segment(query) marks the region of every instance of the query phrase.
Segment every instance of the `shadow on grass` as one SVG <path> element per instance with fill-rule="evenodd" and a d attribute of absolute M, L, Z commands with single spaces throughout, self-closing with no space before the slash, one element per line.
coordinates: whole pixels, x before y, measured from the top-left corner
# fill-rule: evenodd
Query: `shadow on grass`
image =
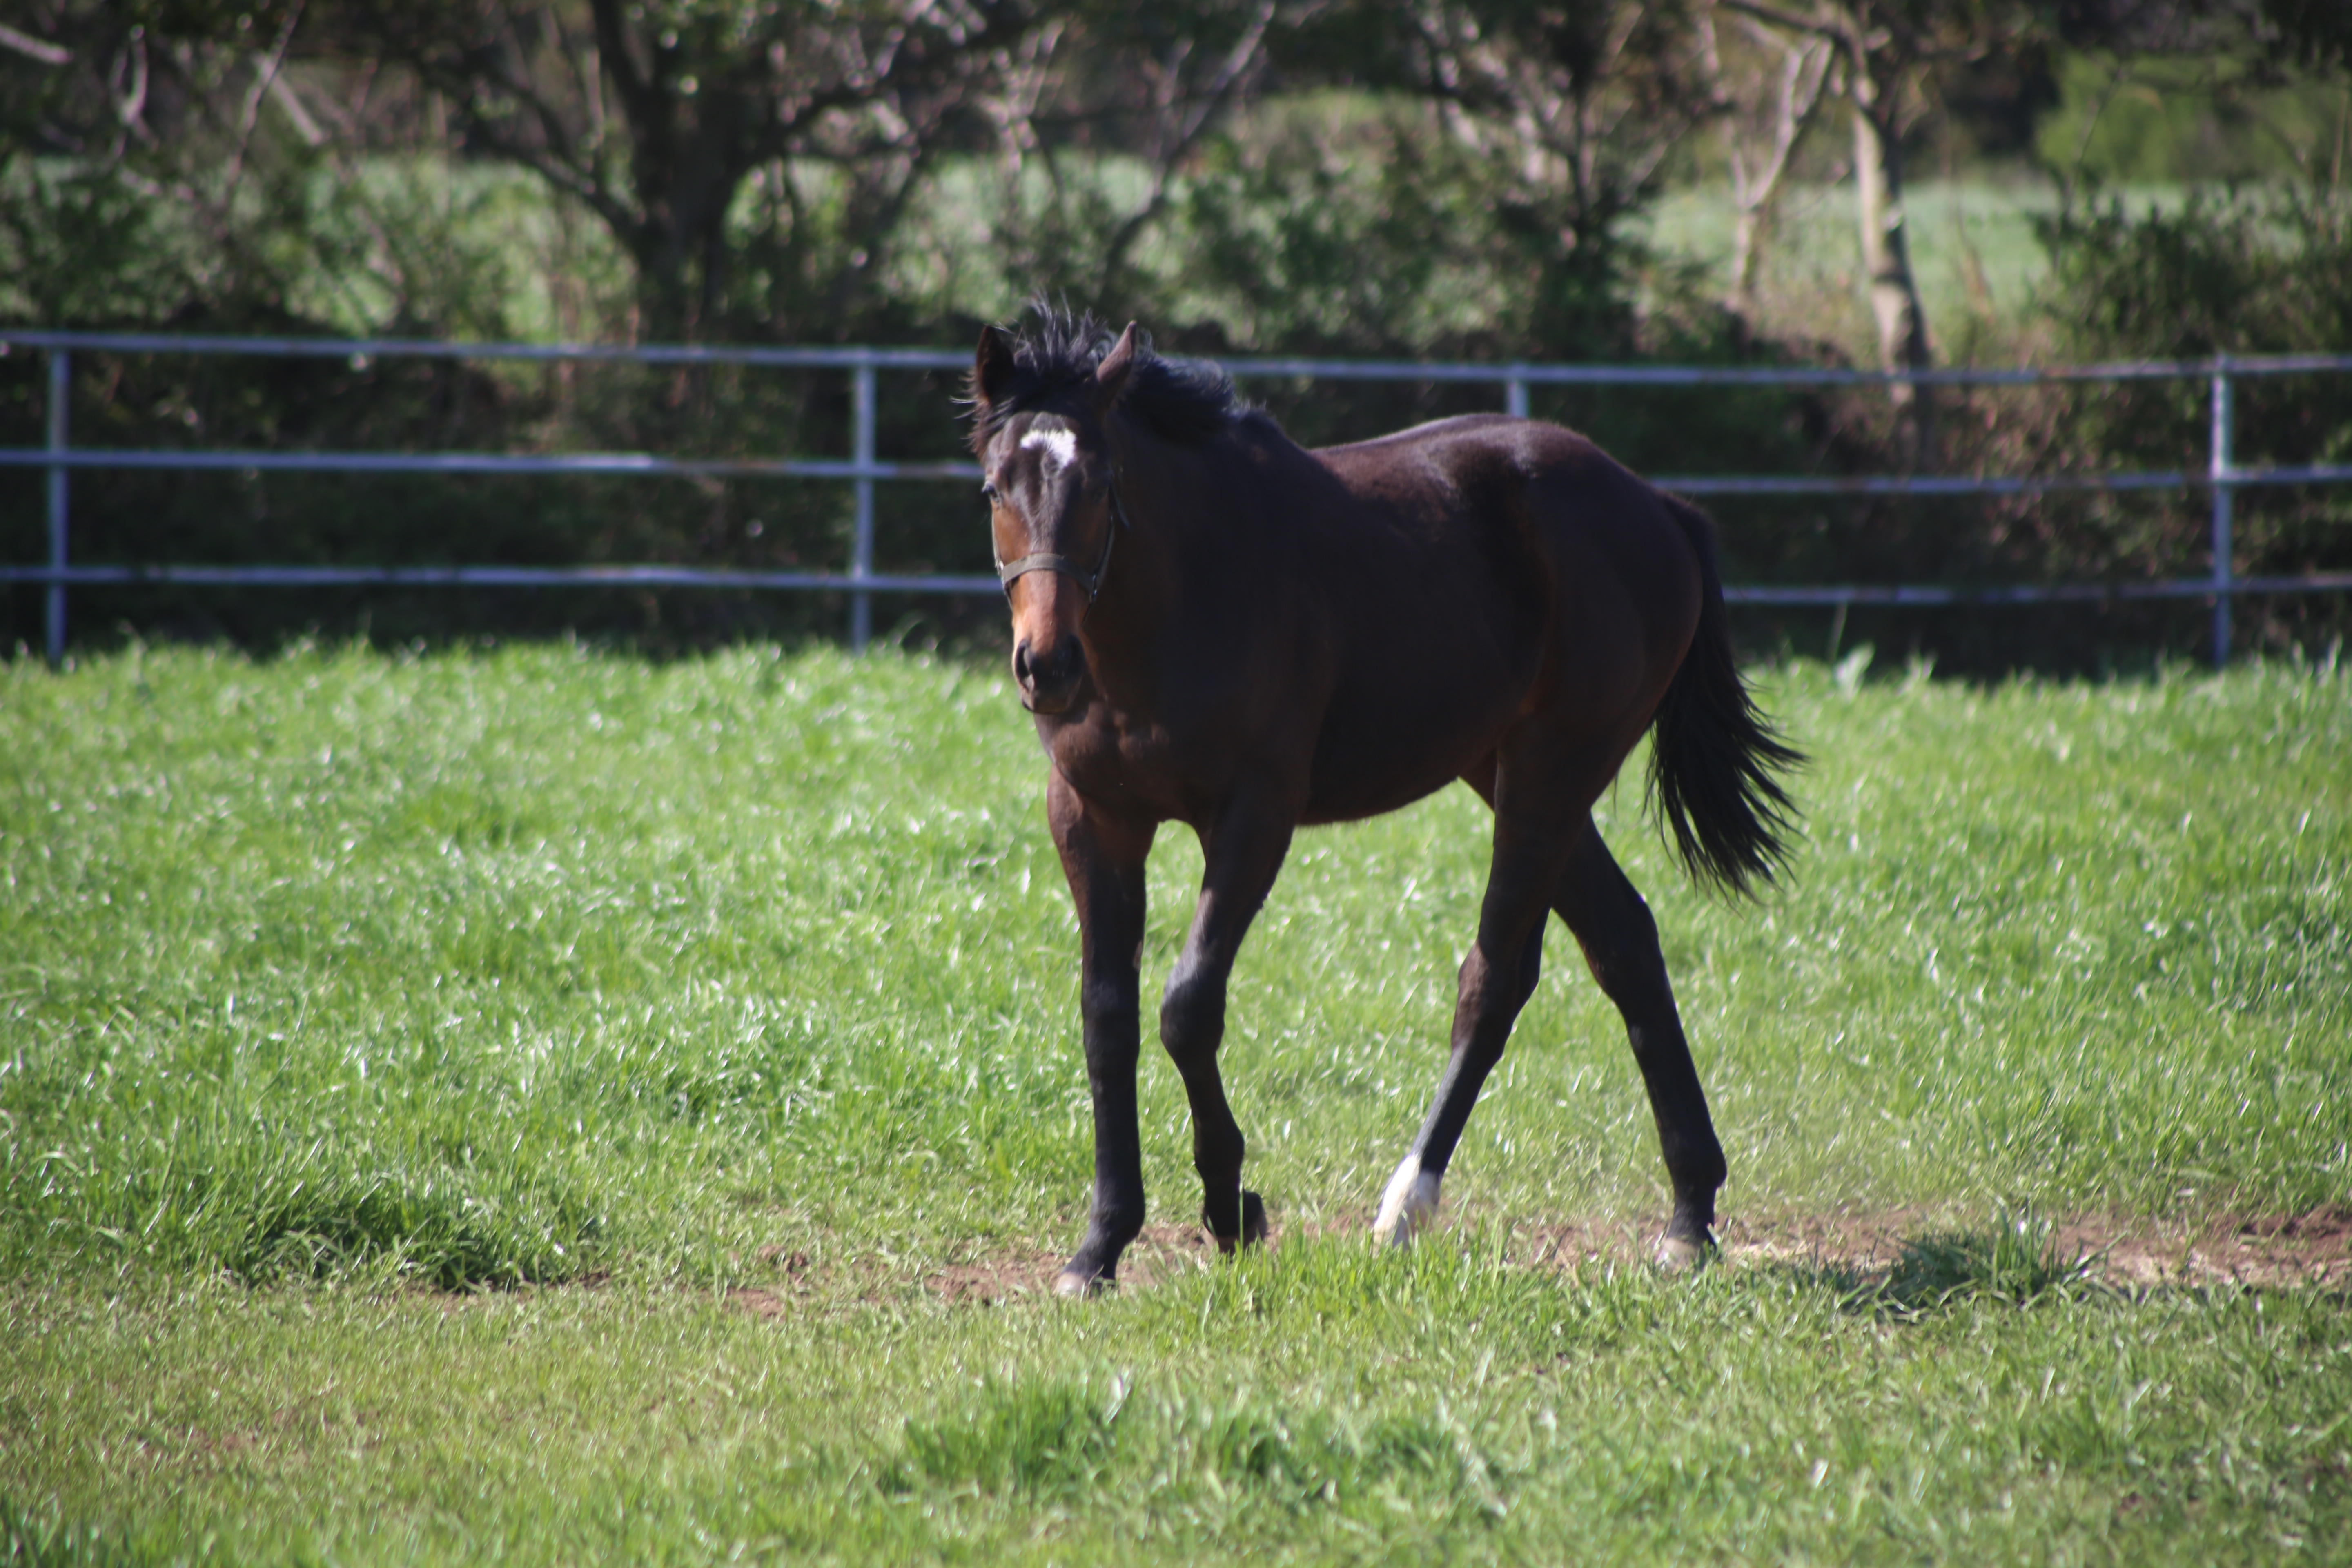
<path fill-rule="evenodd" d="M 1247 1394 L 1219 1402 L 1170 1391 L 1134 1399 L 1124 1374 L 1102 1389 L 1059 1378 L 989 1381 L 941 1419 L 905 1421 L 902 1451 L 872 1472 L 877 1491 L 898 1498 L 929 1489 L 995 1498 L 1082 1500 L 1112 1487 L 1143 1483 L 1161 1501 L 1216 1509 L 1260 1503 L 1288 1512 L 1347 1506 L 1401 1491 L 1499 1519 L 1496 1488 L 1509 1470 L 1501 1458 L 1481 1453 L 1441 1412 L 1342 1413 L 1292 1405 Z"/>
<path fill-rule="evenodd" d="M 1934 1231 L 1906 1240 L 1874 1295 L 1881 1310 L 1915 1316 L 1962 1302 L 1994 1302 L 2026 1308 L 2046 1300 L 2067 1300 L 2106 1289 L 2099 1276 L 2101 1256 L 2083 1248 L 2063 1247 L 2053 1224 L 2029 1207 L 2014 1209 L 2002 1206 L 1983 1227 Z"/>
<path fill-rule="evenodd" d="M 2004 1304 L 2024 1310 L 2042 1303 L 2122 1296 L 2101 1278 L 2102 1253 L 2063 1245 L 2053 1224 L 2028 1207 L 2013 1209 L 2002 1205 L 1983 1226 L 1931 1230 L 1902 1239 L 1891 1262 L 1883 1267 L 1857 1260 L 1821 1258 L 1755 1265 L 1803 1289 L 1829 1292 L 1849 1314 L 1914 1321 L 1964 1304 Z"/>
<path fill-rule="evenodd" d="M 1981 1226 L 1929 1230 L 1903 1239 L 1887 1265 L 1825 1258 L 1751 1265 L 1803 1289 L 1828 1292 L 1848 1314 L 1897 1321 L 1916 1321 L 1967 1305 L 2003 1305 L 2020 1310 L 2094 1301 L 2133 1306 L 2168 1300 L 2202 1301 L 2266 1288 L 2242 1282 L 2150 1284 L 2116 1282 L 2106 1277 L 2107 1250 L 2066 1243 L 2055 1225 L 2029 1207 L 2002 1206 Z M 2352 1302 L 2352 1289 L 2322 1290 L 2321 1299 L 2337 1303 Z"/>
<path fill-rule="evenodd" d="M 222 1247 L 222 1267 L 243 1282 L 262 1283 L 290 1278 L 332 1279 L 373 1270 L 446 1289 L 562 1282 L 583 1272 L 602 1225 L 589 1205 L 572 1193 L 542 1184 L 524 1184 L 524 1190 L 494 1194 L 459 1185 L 449 1172 L 416 1177 L 350 1175 L 267 1194 L 256 1202 Z"/>

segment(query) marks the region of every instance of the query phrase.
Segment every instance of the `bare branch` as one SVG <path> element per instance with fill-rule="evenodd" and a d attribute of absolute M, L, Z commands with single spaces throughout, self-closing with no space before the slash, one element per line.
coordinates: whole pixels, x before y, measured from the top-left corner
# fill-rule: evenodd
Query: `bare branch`
<path fill-rule="evenodd" d="M 152 144 L 156 139 L 143 121 L 150 76 L 144 35 L 133 34 L 124 52 L 131 73 L 131 80 L 127 90 L 117 96 L 110 90 L 118 121 L 127 133 Z"/>
<path fill-rule="evenodd" d="M 1836 16 L 1824 10 L 1807 16 L 1748 0 L 1717 0 L 1725 8 L 1783 30 L 1814 35 L 1843 41 L 1848 32 Z"/>
<path fill-rule="evenodd" d="M 287 115 L 297 133 L 308 146 L 315 149 L 324 147 L 328 141 L 327 135 L 309 112 L 295 90 L 289 79 L 282 72 L 271 77 L 268 89 L 271 98 Z"/>
<path fill-rule="evenodd" d="M 226 163 L 224 192 L 232 192 L 242 177 L 244 163 L 258 122 L 259 108 L 283 65 L 303 8 L 302 0 L 298 0 L 289 9 L 274 47 L 267 57 L 256 57 L 256 77 L 240 110 L 235 148 Z"/>
<path fill-rule="evenodd" d="M 70 50 L 52 44 L 5 24 L 0 24 L 0 46 L 52 67 L 67 65 L 74 58 Z"/>
<path fill-rule="evenodd" d="M 1266 34 L 1276 16 L 1276 0 L 1262 0 L 1234 45 L 1221 59 L 1202 89 L 1191 96 L 1190 112 L 1175 114 L 1181 102 L 1181 53 L 1162 76 L 1155 129 L 1150 180 L 1145 201 L 1120 224 L 1107 244 L 1097 287 L 1097 298 L 1108 301 L 1135 243 L 1166 208 L 1176 168 L 1188 156 L 1217 112 L 1226 106 L 1244 79 L 1262 58 Z M 1189 41 L 1179 48 L 1189 53 Z"/>

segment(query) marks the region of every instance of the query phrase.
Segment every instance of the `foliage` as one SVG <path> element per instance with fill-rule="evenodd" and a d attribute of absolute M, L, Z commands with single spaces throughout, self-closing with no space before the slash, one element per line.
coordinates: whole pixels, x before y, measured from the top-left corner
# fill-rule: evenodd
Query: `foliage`
<path fill-rule="evenodd" d="M 2283 73 L 2260 58 L 2228 52 L 2199 58 L 2127 55 L 2086 50 L 2067 52 L 2056 64 L 2060 100 L 2034 130 L 2038 161 L 2063 179 L 2111 184 L 2298 179 L 2322 187 L 2344 178 L 2343 146 L 2347 131 L 2342 81 L 2329 73 Z"/>
<path fill-rule="evenodd" d="M 2064 210 L 2040 226 L 2053 258 L 2053 310 L 2062 310 L 2063 352 L 2087 357 L 2104 354 L 2192 357 L 2220 353 L 2283 353 L 2352 341 L 2352 200 L 2293 185 L 2218 193 L 2194 191 L 2172 211 L 2152 204 L 2136 214 L 2120 196 Z M 2314 430 L 2336 422 L 2321 413 Z"/>
<path fill-rule="evenodd" d="M 2352 204 L 2342 195 L 2291 186 L 2216 195 L 2194 193 L 2179 208 L 2134 211 L 2121 199 L 2064 210 L 2041 226 L 2053 266 L 2048 306 L 2061 354 L 2081 361 L 2352 349 Z M 2171 468 L 2210 446 L 2210 387 L 2203 379 L 2122 384 L 2056 406 L 2041 438 L 2057 449 L 2042 460 L 2070 466 Z M 2153 575 L 2197 554 L 2208 525 L 2203 492 L 2179 497 L 2086 500 L 2046 505 L 2037 525 L 2071 569 Z M 2341 463 L 2352 458 L 2352 383 L 2341 375 L 2243 376 L 2235 380 L 2235 463 L 2243 466 Z M 2241 574 L 2292 574 L 2352 566 L 2352 504 L 2341 489 L 2263 486 L 2236 495 L 2235 552 Z M 2315 645 L 2352 628 L 2340 600 L 2305 595 L 2257 604 L 2261 637 Z"/>
<path fill-rule="evenodd" d="M 1629 3 L 1570 5 L 1517 0 L 1472 0 L 1460 4 L 1431 4 L 1410 13 L 1425 75 L 1457 136 L 1489 165 L 1501 190 L 1507 226 L 1535 240 L 1554 266 L 1572 266 L 1579 251 L 1606 246 L 1611 228 L 1655 193 L 1671 158 L 1707 110 L 1696 60 L 1696 46 L 1684 6 Z"/>
<path fill-rule="evenodd" d="M 1011 0 L 970 0 L 953 6 L 868 3 L 844 7 L 776 6 L 739 0 L 676 0 L 658 5 L 456 0 L 434 6 L 350 0 L 335 12 L 335 42 L 352 56 L 396 61 L 454 108 L 475 151 L 532 170 L 597 216 L 634 260 L 647 334 L 664 341 L 725 331 L 739 236 L 729 221 L 746 184 L 760 172 L 766 219 L 747 232 L 763 240 L 768 303 L 792 303 L 787 336 L 830 336 L 877 267 L 895 216 L 958 117 L 973 112 L 990 68 L 1021 39 L 1032 16 Z M 835 211 L 813 225 L 789 160 L 819 159 L 838 176 Z M 827 230 L 856 247 L 827 247 Z"/>
<path fill-rule="evenodd" d="M 0 47 L 0 319 L 33 324 L 497 338 L 961 342 L 1040 294 L 1140 321 L 1177 353 L 1843 363 L 1819 320 L 1853 284 L 1820 279 L 1801 323 L 1732 300 L 1643 222 L 1662 188 L 1702 167 L 1712 128 L 1766 124 L 1756 101 L 1790 67 L 1837 90 L 1824 43 L 1772 6 L 1439 0 L 1408 8 L 1201 0 L 1144 13 L 1055 0 L 1024 5 L 898 8 L 495 0 L 238 8 L 43 0 L 18 45 Z M 81 562 L 656 563 L 839 570 L 847 557 L 851 500 L 840 485 L 87 473 L 72 480 L 74 553 Z M 846 456 L 849 391 L 840 375 L 186 362 L 81 355 L 73 389 L 76 438 L 121 444 Z M 2202 199 L 2179 217 L 2112 222 L 2085 207 L 2048 228 L 2057 270 L 2050 315 L 1971 329 L 2068 358 L 2197 352 L 2200 342 L 2340 347 L 2341 221 L 2317 195 Z M 2177 575 L 2199 557 L 2200 499 L 1739 502 L 1721 506 L 1732 573 L 1750 582 L 2008 582 Z M 395 641 L 579 632 L 664 650 L 831 632 L 839 603 L 688 594 L 475 595 L 137 590 L 75 593 L 75 634 L 89 647 L 132 634 L 274 645 L 312 630 Z M 2168 81 L 2192 42 L 2230 81 L 2299 80 L 2305 110 L 2335 81 L 2324 36 L 2225 5 L 2074 16 L 2053 53 L 2041 12 L 1906 2 L 1877 6 L 1892 127 L 1928 125 L 1962 71 L 2069 84 L 2046 135 L 2124 113 L 2084 107 L 2085 48 L 2104 47 Z M 1539 390 L 1534 403 L 1647 472 L 1852 474 L 1921 461 L 1918 430 L 1882 394 Z M 1932 458 L 1951 472 L 2194 467 L 2205 439 L 2193 386 L 2113 394 L 1939 395 Z M 1862 615 L 1850 630 L 1973 671 L 2096 668 L 2197 643 L 2194 605 L 2079 616 Z M 1493 387 L 1258 381 L 1247 388 L 1309 444 L 1495 406 Z M 961 486 L 890 487 L 884 570 L 978 572 L 988 558 Z M 2271 490 L 2241 498 L 2248 571 L 2337 565 L 2344 531 L 2325 497 Z M 2245 384 L 2249 458 L 2326 460 L 2339 422 L 2315 381 Z M 955 457 L 951 374 L 882 378 L 880 451 L 909 458 Z M 1000 632 L 984 600 L 886 600 L 879 623 L 918 641 L 989 644 Z M 0 432 L 16 446 L 40 441 L 39 364 L 28 354 L 0 363 Z M 2259 636 L 2315 649 L 2343 628 L 2330 599 L 2267 605 Z M 31 561 L 45 549 L 38 486 L 0 488 L 0 554 Z M 1811 612 L 1753 618 L 1756 636 L 1821 647 L 1849 628 Z M 41 595 L 18 588 L 0 606 L 0 646 L 35 639 Z M 1760 165 L 1746 174 L 1750 258 L 1771 197 Z M 2327 139 L 2309 115 L 2287 131 L 2315 174 Z M 1782 161 L 1804 132 L 1792 97 Z"/>
<path fill-rule="evenodd" d="M 1277 352 L 1370 356 L 1458 352 L 1474 334 L 1485 345 L 1518 337 L 1497 330 L 1512 292 L 1482 271 L 1480 219 L 1488 192 L 1472 162 L 1427 132 L 1426 118 L 1407 109 L 1339 102 L 1322 114 L 1297 111 L 1215 142 L 1181 188 L 1181 275 L 1169 279 L 1176 318 L 1244 353 Z"/>

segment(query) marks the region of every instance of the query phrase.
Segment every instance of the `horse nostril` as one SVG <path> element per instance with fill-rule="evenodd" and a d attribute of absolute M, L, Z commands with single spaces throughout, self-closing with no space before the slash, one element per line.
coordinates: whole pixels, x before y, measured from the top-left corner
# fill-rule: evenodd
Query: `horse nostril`
<path fill-rule="evenodd" d="M 1030 644 L 1025 638 L 1017 643 L 1013 655 L 1013 668 L 1017 682 L 1025 689 L 1034 685 L 1034 673 L 1031 657 Z"/>

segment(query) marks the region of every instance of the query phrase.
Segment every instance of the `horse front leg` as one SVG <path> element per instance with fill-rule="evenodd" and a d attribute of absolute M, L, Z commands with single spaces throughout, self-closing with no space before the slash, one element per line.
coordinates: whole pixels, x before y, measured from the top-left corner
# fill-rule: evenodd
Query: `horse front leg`
<path fill-rule="evenodd" d="M 1224 1253 L 1265 1238 L 1266 1227 L 1262 1201 L 1240 1185 L 1246 1143 L 1231 1112 L 1218 1065 L 1230 975 L 1246 932 L 1274 884 L 1292 836 L 1297 815 L 1270 794 L 1240 796 L 1231 803 L 1202 838 L 1205 862 L 1202 888 L 1187 941 L 1168 982 L 1160 1008 L 1160 1038 L 1184 1082 L 1193 1125 L 1194 1161 L 1203 1189 L 1202 1220 Z"/>
<path fill-rule="evenodd" d="M 1095 1135 L 1095 1173 L 1089 1224 L 1084 1241 L 1055 1279 L 1055 1292 L 1068 1297 L 1092 1294 L 1114 1284 L 1120 1255 L 1142 1228 L 1145 1208 L 1136 1100 L 1136 1074 L 1139 1037 L 1139 962 L 1145 919 L 1145 868 L 1154 826 L 1111 816 L 1081 796 L 1056 771 L 1048 783 L 1048 810 L 1053 834 L 1072 893 L 1082 931 L 1082 1024 Z"/>

